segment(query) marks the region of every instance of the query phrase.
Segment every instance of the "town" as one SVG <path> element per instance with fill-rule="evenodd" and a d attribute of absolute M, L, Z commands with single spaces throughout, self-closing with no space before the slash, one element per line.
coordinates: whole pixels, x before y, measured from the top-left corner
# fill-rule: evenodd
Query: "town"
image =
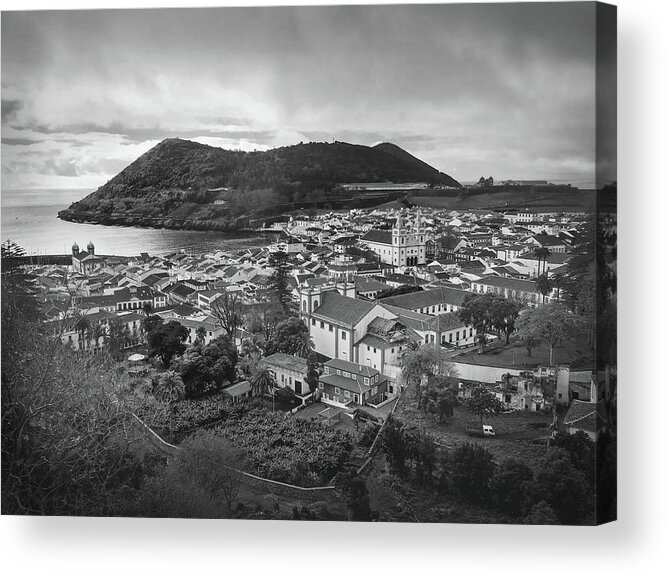
<path fill-rule="evenodd" d="M 241 423 L 215 429 L 236 450 L 264 450 L 246 455 L 243 472 L 255 483 L 263 481 L 300 489 L 333 489 L 347 473 L 348 514 L 355 519 L 473 521 L 465 513 L 437 508 L 435 515 L 405 505 L 377 503 L 379 469 L 434 495 L 456 492 L 467 504 L 484 505 L 489 501 L 492 472 L 475 483 L 457 485 L 445 472 L 451 457 L 494 457 L 498 467 L 492 485 L 504 483 L 504 493 L 483 517 L 488 521 L 592 523 L 593 483 L 583 481 L 579 492 L 564 502 L 536 480 L 551 444 L 572 450 L 572 475 L 589 479 L 595 451 L 612 424 L 615 396 L 615 375 L 608 366 L 599 371 L 576 274 L 572 273 L 590 253 L 590 213 L 533 208 L 461 211 L 393 204 L 387 207 L 300 213 L 278 219 L 260 231 L 272 238 L 267 246 L 234 252 L 143 254 L 132 257 L 98 254 L 93 243 L 72 244 L 70 261 L 29 263 L 46 332 L 78 357 L 109 356 L 134 398 L 142 399 L 132 415 L 149 431 L 160 452 L 170 454 L 197 432 L 234 415 Z M 287 449 L 272 449 L 260 429 L 267 421 L 272 421 L 280 435 L 300 435 Z M 609 267 L 613 266 L 614 221 L 607 221 Z M 292 517 L 317 513 L 294 503 Z M 317 459 L 303 441 L 328 451 Z M 443 448 L 453 452 L 446 464 L 435 453 Z M 519 474 L 523 484 L 508 487 Z"/>

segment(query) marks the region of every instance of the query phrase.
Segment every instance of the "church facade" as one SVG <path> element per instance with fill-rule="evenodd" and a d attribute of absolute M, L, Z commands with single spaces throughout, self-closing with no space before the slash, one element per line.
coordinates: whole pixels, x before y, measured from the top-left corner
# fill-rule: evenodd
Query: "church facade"
<path fill-rule="evenodd" d="M 411 267 L 426 264 L 426 235 L 422 224 L 420 210 L 418 210 L 415 224 L 403 223 L 402 213 L 398 215 L 396 222 L 390 231 L 386 230 L 369 230 L 360 240 L 379 256 L 382 262 L 399 267 Z"/>

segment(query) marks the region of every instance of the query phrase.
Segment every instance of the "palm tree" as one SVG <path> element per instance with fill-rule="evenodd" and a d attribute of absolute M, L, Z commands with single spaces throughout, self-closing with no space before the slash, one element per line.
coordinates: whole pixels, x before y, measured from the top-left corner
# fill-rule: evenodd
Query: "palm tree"
<path fill-rule="evenodd" d="M 175 372 L 170 370 L 158 376 L 157 387 L 154 394 L 156 398 L 166 403 L 169 410 L 169 422 L 170 440 L 173 441 L 173 405 L 185 396 L 185 387 L 181 376 Z"/>
<path fill-rule="evenodd" d="M 314 344 L 312 339 L 308 332 L 302 332 L 299 336 L 294 348 L 296 355 L 305 359 L 309 358 L 314 351 Z"/>
<path fill-rule="evenodd" d="M 250 377 L 250 384 L 252 392 L 254 396 L 261 396 L 265 395 L 269 388 L 273 388 L 276 383 L 272 374 L 266 367 L 258 366 Z"/>
<path fill-rule="evenodd" d="M 543 263 L 543 271 L 546 272 L 546 263 L 549 256 L 551 252 L 547 247 L 539 247 L 534 250 L 535 255 L 536 255 L 538 260 L 537 277 L 541 276 L 542 272 L 542 268 L 541 264 Z"/>
<path fill-rule="evenodd" d="M 96 323 L 93 328 L 91 335 L 95 343 L 95 348 L 98 349 L 99 347 L 99 340 L 107 334 L 106 328 L 100 323 Z"/>
<path fill-rule="evenodd" d="M 546 295 L 552 291 L 553 287 L 553 281 L 548 277 L 547 272 L 538 277 L 535 283 L 538 290 L 542 295 L 543 300 L 544 304 Z"/>

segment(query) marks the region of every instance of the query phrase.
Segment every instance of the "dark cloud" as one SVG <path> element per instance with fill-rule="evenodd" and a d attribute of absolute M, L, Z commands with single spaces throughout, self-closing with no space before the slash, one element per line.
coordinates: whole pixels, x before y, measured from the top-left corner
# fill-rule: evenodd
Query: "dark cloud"
<path fill-rule="evenodd" d="M 88 157 L 96 137 L 105 142 L 115 135 L 122 144 L 143 144 L 168 137 L 196 138 L 246 148 L 293 144 L 301 140 L 340 140 L 369 145 L 390 140 L 460 180 L 476 180 L 480 174 L 492 172 L 496 177 L 553 177 L 561 172 L 589 179 L 595 155 L 595 23 L 593 2 L 474 4 L 69 11 L 4 13 L 2 18 L 3 124 L 15 130 L 2 140 L 8 146 L 26 145 L 22 132 L 30 131 L 36 141 L 50 137 L 79 150 L 81 160 L 107 171 L 114 166 Z M 97 146 L 100 160 L 113 153 L 110 145 Z M 111 161 L 126 162 L 127 146 Z"/>

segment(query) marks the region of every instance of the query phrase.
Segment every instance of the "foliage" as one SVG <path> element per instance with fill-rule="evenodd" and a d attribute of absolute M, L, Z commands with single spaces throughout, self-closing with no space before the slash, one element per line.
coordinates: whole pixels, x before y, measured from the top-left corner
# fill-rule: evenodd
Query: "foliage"
<path fill-rule="evenodd" d="M 288 386 L 280 387 L 276 392 L 276 398 L 280 401 L 286 403 L 293 403 L 296 395 L 294 390 Z"/>
<path fill-rule="evenodd" d="M 25 251 L 15 243 L 7 240 L 0 247 L 0 257 L 2 264 L 0 289 L 3 313 L 2 318 L 2 331 L 7 334 L 13 327 L 16 320 L 34 322 L 41 318 L 40 308 L 36 298 L 37 290 L 35 283 L 36 277 L 24 271 L 20 258 L 25 257 Z"/>
<path fill-rule="evenodd" d="M 515 323 L 522 305 L 517 302 L 508 300 L 495 294 L 467 294 L 464 299 L 462 305 L 458 312 L 459 318 L 468 325 L 472 325 L 477 331 L 481 345 L 483 346 L 484 337 L 487 332 L 494 330 L 505 333 L 507 343 L 510 335 L 515 330 Z"/>
<path fill-rule="evenodd" d="M 495 469 L 492 453 L 477 444 L 467 443 L 452 451 L 449 463 L 449 473 L 452 485 L 465 500 L 476 502 L 486 502 L 490 496 L 490 488 Z"/>
<path fill-rule="evenodd" d="M 554 510 L 547 502 L 543 500 L 532 506 L 528 514 L 524 517 L 523 522 L 524 524 L 533 525 L 557 525 L 561 524 Z"/>
<path fill-rule="evenodd" d="M 522 516 L 524 503 L 527 498 L 533 477 L 533 473 L 531 469 L 521 462 L 514 459 L 507 459 L 501 463 L 493 479 L 492 486 L 498 508 L 504 513 L 511 516 Z"/>
<path fill-rule="evenodd" d="M 116 361 L 122 357 L 122 350 L 127 346 L 130 341 L 131 336 L 128 325 L 124 323 L 120 317 L 113 317 L 109 320 L 106 337 L 106 341 L 109 352 Z"/>
<path fill-rule="evenodd" d="M 564 433 L 558 433 L 555 438 L 551 441 L 551 446 L 563 449 L 567 451 L 575 468 L 582 472 L 589 485 L 593 486 L 595 481 L 595 445 L 586 433 L 581 430 L 574 434 Z"/>
<path fill-rule="evenodd" d="M 471 397 L 465 399 L 465 405 L 468 410 L 480 417 L 480 425 L 483 425 L 483 416 L 489 416 L 496 415 L 500 413 L 502 409 L 502 403 L 496 397 L 494 393 L 481 384 L 472 389 Z"/>
<path fill-rule="evenodd" d="M 559 448 L 553 448 L 549 452 L 541 469 L 537 472 L 531 495 L 533 501 L 544 501 L 550 505 L 555 512 L 560 522 L 564 524 L 584 524 L 590 519 L 589 514 L 591 506 L 591 490 L 582 472 L 575 468 L 567 451 Z"/>
<path fill-rule="evenodd" d="M 225 382 L 234 382 L 236 373 L 235 369 L 238 359 L 238 354 L 236 348 L 227 335 L 219 337 L 205 345 L 198 341 L 189 347 L 182 356 L 173 361 L 172 368 L 182 376 L 185 387 L 186 397 L 191 398 L 201 397 L 219 392 Z"/>
<path fill-rule="evenodd" d="M 569 312 L 562 306 L 556 303 L 552 303 L 524 310 L 516 322 L 516 328 L 521 340 L 537 341 L 541 340 L 547 343 L 549 347 L 549 361 L 552 366 L 554 349 L 561 345 L 564 340 L 571 338 L 570 333 L 572 327 L 578 322 L 579 318 Z"/>
<path fill-rule="evenodd" d="M 543 300 L 545 303 L 545 298 L 552 290 L 554 286 L 554 282 L 544 273 L 537 278 L 535 284 L 538 291 L 542 294 Z"/>
<path fill-rule="evenodd" d="M 156 379 L 156 384 L 154 394 L 156 398 L 168 404 L 172 404 L 182 399 L 185 395 L 185 388 L 182 377 L 174 371 L 170 370 L 159 375 Z"/>
<path fill-rule="evenodd" d="M 280 352 L 291 355 L 297 355 L 304 358 L 308 358 L 312 354 L 314 347 L 307 327 L 303 321 L 296 317 L 289 317 L 278 323 L 272 336 L 266 343 L 265 354 L 267 356 Z"/>
<path fill-rule="evenodd" d="M 411 285 L 401 285 L 397 287 L 390 287 L 379 292 L 376 297 L 377 300 L 399 295 L 400 295 L 422 291 L 424 290 L 421 286 Z"/>
<path fill-rule="evenodd" d="M 308 356 L 307 371 L 305 380 L 311 393 L 315 393 L 318 388 L 320 374 L 319 373 L 318 364 L 316 360 L 316 356 L 312 354 Z"/>
<path fill-rule="evenodd" d="M 169 366 L 174 356 L 183 354 L 187 347 L 184 342 L 188 339 L 189 332 L 186 328 L 176 321 L 171 321 L 167 323 L 158 325 L 148 333 L 148 341 L 149 355 L 152 357 L 156 356 L 160 358 L 165 366 Z"/>
<path fill-rule="evenodd" d="M 349 434 L 335 430 L 316 421 L 309 421 L 278 412 L 271 412 L 261 409 L 254 409 L 243 413 L 238 417 L 230 417 L 216 428 L 217 433 L 226 438 L 236 447 L 247 452 L 249 467 L 260 476 L 279 481 L 305 486 L 313 486 L 325 484 L 340 470 L 348 459 L 352 449 L 352 439 Z"/>
<path fill-rule="evenodd" d="M 344 480 L 342 485 L 345 492 L 348 515 L 349 521 L 372 521 L 372 515 L 369 494 L 365 479 L 352 471 Z"/>
<path fill-rule="evenodd" d="M 252 392 L 255 397 L 260 397 L 266 394 L 268 390 L 274 388 L 276 384 L 274 377 L 267 367 L 258 366 L 252 374 L 250 378 L 250 383 Z"/>
<path fill-rule="evenodd" d="M 274 269 L 270 279 L 270 287 L 273 298 L 279 305 L 283 313 L 287 313 L 289 304 L 291 300 L 291 296 L 288 287 L 288 273 L 289 269 L 288 262 L 288 256 L 285 252 L 279 251 L 275 251 L 270 254 L 269 261 L 269 266 Z"/>
<path fill-rule="evenodd" d="M 418 402 L 418 408 L 428 413 L 437 414 L 439 423 L 442 423 L 446 417 L 452 417 L 455 409 L 459 404 L 456 384 L 446 378 L 439 376 L 429 377 L 428 382 L 422 392 Z"/>
<path fill-rule="evenodd" d="M 244 466 L 243 456 L 223 439 L 210 432 L 201 432 L 181 443 L 181 449 L 168 465 L 160 469 L 146 484 L 140 491 L 131 511 L 132 516 L 166 518 L 227 518 L 232 516 L 233 507 L 237 500 L 241 482 L 240 472 Z"/>
<path fill-rule="evenodd" d="M 433 345 L 424 345 L 410 351 L 406 351 L 402 357 L 402 374 L 403 378 L 408 384 L 419 383 L 426 377 L 435 374 L 447 377 L 455 377 L 456 373 L 455 369 L 450 363 L 445 360 L 444 352 L 439 346 Z"/>
<path fill-rule="evenodd" d="M 242 302 L 239 294 L 225 290 L 211 305 L 211 312 L 219 324 L 230 337 L 234 337 L 236 330 L 242 323 L 241 310 L 242 306 Z"/>
<path fill-rule="evenodd" d="M 10 331 L 3 329 L 2 340 L 2 514 L 54 515 L 113 515 L 117 513 L 117 492 L 136 483 L 142 474 L 142 461 L 131 451 L 132 437 L 127 432 L 131 427 L 130 409 L 127 398 L 120 392 L 122 380 L 107 354 L 75 354 L 57 339 L 50 339 L 40 333 L 36 326 L 26 320 Z M 14 308 L 15 320 L 21 313 Z M 6 302 L 3 298 L 3 321 Z"/>

